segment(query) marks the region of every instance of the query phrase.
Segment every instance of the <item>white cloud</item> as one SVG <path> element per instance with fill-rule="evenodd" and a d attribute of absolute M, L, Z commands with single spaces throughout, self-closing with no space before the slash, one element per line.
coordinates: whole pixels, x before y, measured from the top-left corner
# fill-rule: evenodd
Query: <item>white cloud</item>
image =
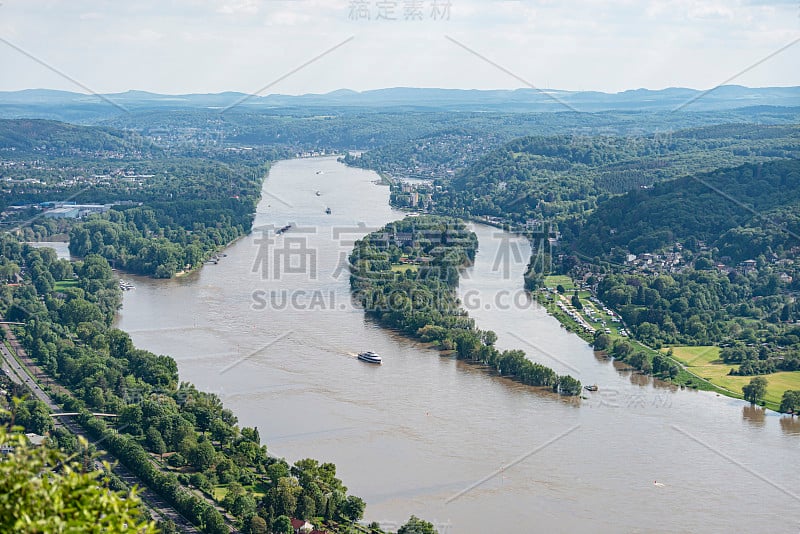
<path fill-rule="evenodd" d="M 266 25 L 271 26 L 296 26 L 300 24 L 306 24 L 312 22 L 314 18 L 312 15 L 292 10 L 281 10 L 269 14 L 266 19 Z"/>
<path fill-rule="evenodd" d="M 142 28 L 129 32 L 118 34 L 117 38 L 120 40 L 135 43 L 150 43 L 159 41 L 163 38 L 163 34 L 154 30 L 146 28 Z"/>
<path fill-rule="evenodd" d="M 260 11 L 258 2 L 254 0 L 245 0 L 243 1 L 227 3 L 223 4 L 216 9 L 217 13 L 228 15 L 237 14 L 250 14 L 248 15 L 256 14 Z"/>
<path fill-rule="evenodd" d="M 519 87 L 523 84 L 445 39 L 448 34 L 540 87 L 618 91 L 630 88 L 677 86 L 708 88 L 736 73 L 800 35 L 797 2 L 762 2 L 742 0 L 594 0 L 590 1 L 564 0 L 452 0 L 450 20 L 430 20 L 431 0 L 424 0 L 424 21 L 403 21 L 404 0 L 397 0 L 397 21 L 350 20 L 349 0 L 223 0 L 138 0 L 132 3 L 80 1 L 60 2 L 31 0 L 24 5 L 14 2 L 0 7 L 0 35 L 98 91 L 122 91 L 132 88 L 174 93 L 237 90 L 251 92 L 351 36 L 356 39 L 277 85 L 273 92 L 295 93 L 320 92 L 346 87 L 358 90 L 391 86 L 430 86 L 476 88 Z M 50 87 L 74 90 L 75 86 L 0 43 L 0 65 L 12 65 L 15 76 L 0 79 L 0 89 Z M 749 72 L 735 82 L 750 85 L 800 85 L 800 48 L 798 44 Z"/>

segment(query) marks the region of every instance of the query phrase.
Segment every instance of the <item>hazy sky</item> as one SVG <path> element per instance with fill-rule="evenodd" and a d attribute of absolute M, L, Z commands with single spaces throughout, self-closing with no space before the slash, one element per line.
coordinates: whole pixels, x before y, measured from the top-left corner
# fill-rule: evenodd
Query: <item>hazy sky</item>
<path fill-rule="evenodd" d="M 401 86 L 464 88 L 516 88 L 526 86 L 512 74 L 537 87 L 615 92 L 640 87 L 655 89 L 673 86 L 707 89 L 728 80 L 800 37 L 800 0 L 657 0 L 562 1 L 536 0 L 159 0 L 89 1 L 0 0 L 0 89 L 49 88 L 86 92 L 82 88 L 11 47 L 10 43 L 95 92 L 117 92 L 134 89 L 166 93 L 240 91 L 253 93 L 335 46 L 342 45 L 270 87 L 264 94 L 320 93 L 342 88 L 359 90 Z M 749 86 L 800 85 L 800 41 L 729 82 Z"/>

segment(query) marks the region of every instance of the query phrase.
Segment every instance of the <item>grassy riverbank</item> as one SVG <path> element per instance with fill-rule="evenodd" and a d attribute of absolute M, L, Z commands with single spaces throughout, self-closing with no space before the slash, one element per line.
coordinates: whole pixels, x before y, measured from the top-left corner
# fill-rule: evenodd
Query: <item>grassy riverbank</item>
<path fill-rule="evenodd" d="M 749 382 L 752 377 L 727 376 L 731 366 L 711 364 L 709 360 L 718 360 L 719 347 L 674 347 L 672 355 L 668 354 L 668 349 L 656 350 L 628 337 L 623 322 L 613 322 L 613 316 L 608 314 L 598 302 L 590 300 L 592 295 L 588 290 L 576 287 L 572 280 L 567 276 L 547 276 L 545 280 L 545 288 L 536 292 L 537 301 L 569 331 L 577 335 L 592 345 L 595 335 L 586 330 L 577 320 L 570 316 L 568 312 L 577 313 L 588 324 L 597 330 L 606 333 L 612 342 L 623 339 L 632 344 L 638 351 L 643 352 L 651 359 L 658 354 L 680 365 L 679 373 L 669 381 L 683 387 L 714 392 L 738 399 L 742 398 L 741 387 Z M 777 373 L 767 376 L 768 380 L 778 378 L 769 385 L 765 406 L 776 411 L 780 403 L 780 399 L 785 389 L 800 389 L 800 373 Z M 571 298 L 576 291 L 583 310 L 576 310 L 571 303 Z M 566 305 L 566 312 L 556 304 L 559 300 Z M 564 289 L 563 295 L 557 291 L 558 285 Z M 791 378 L 777 375 L 798 375 Z M 594 311 L 590 315 L 587 310 Z"/>
<path fill-rule="evenodd" d="M 739 376 L 729 374 L 731 370 L 736 369 L 736 365 L 727 364 L 720 359 L 720 348 L 715 346 L 685 346 L 681 347 L 673 347 L 673 357 L 694 374 L 712 383 L 720 388 L 729 396 L 742 399 L 742 387 L 748 384 L 753 376 Z M 784 390 L 800 390 L 800 372 L 793 372 L 779 372 L 762 375 L 768 382 L 765 398 L 765 406 L 776 411 L 780 405 Z"/>

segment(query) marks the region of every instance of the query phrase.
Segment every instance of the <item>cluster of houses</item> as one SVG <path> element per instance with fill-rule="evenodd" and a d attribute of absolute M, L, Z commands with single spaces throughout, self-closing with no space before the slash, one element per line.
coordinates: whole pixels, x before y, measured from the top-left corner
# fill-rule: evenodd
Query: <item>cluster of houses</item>
<path fill-rule="evenodd" d="M 328 151 L 321 149 L 322 150 L 307 151 L 297 152 L 295 155 L 296 158 L 303 158 L 320 157 L 328 155 L 336 155 L 336 152 L 332 151 Z"/>
<path fill-rule="evenodd" d="M 417 243 L 424 241 L 439 242 L 442 238 L 443 234 L 441 230 L 435 230 L 417 229 L 411 232 L 400 232 L 396 231 L 376 233 L 371 239 L 374 244 L 382 246 L 394 245 L 401 248 L 408 247 L 412 247 Z M 454 243 L 460 239 L 467 239 L 458 232 L 447 231 L 446 237 L 449 243 Z"/>
<path fill-rule="evenodd" d="M 406 182 L 401 182 L 395 189 L 394 193 L 395 201 L 405 207 L 416 208 L 425 211 L 429 211 L 433 207 L 432 194 L 433 186 L 427 183 L 423 185 Z"/>
<path fill-rule="evenodd" d="M 34 447 L 41 447 L 45 442 L 48 436 L 43 436 L 38 434 L 32 433 L 26 433 L 25 436 L 28 442 Z M 7 443 L 0 445 L 0 455 L 6 454 L 10 454 L 14 452 L 14 446 Z"/>
<path fill-rule="evenodd" d="M 486 216 L 480 216 L 477 218 L 488 224 L 494 226 L 502 227 L 510 223 L 509 221 L 503 217 L 484 215 Z"/>
<path fill-rule="evenodd" d="M 138 186 L 143 185 L 147 180 L 157 176 L 154 174 L 144 174 L 128 169 L 118 169 L 106 174 L 93 174 L 89 176 L 77 175 L 70 178 L 65 178 L 55 184 L 56 187 L 65 188 L 78 186 L 93 185 L 112 182 L 124 182 L 129 185 Z"/>
<path fill-rule="evenodd" d="M 125 182 L 130 187 L 140 187 L 149 179 L 153 178 L 155 174 L 141 173 L 131 169 L 122 167 L 103 174 L 77 174 L 54 183 L 31 177 L 15 177 L 6 175 L 0 179 L 0 190 L 11 197 L 29 191 L 41 192 L 51 189 L 67 189 L 110 182 Z M 59 219 L 75 219 L 84 217 L 90 214 L 107 212 L 111 205 L 87 204 L 80 205 L 73 202 L 44 202 L 40 204 L 14 205 L 6 207 L 0 215 L 0 219 L 14 219 L 15 215 L 31 209 L 42 210 L 46 218 Z M 13 168 L 43 170 L 57 170 L 45 166 L 39 161 L 24 162 L 1 160 L 0 168 Z M 132 204 L 129 202 L 120 202 L 119 204 Z"/>
<path fill-rule="evenodd" d="M 381 171 L 399 179 L 403 177 L 419 179 L 439 179 L 452 178 L 458 169 L 464 168 L 489 150 L 494 145 L 490 137 L 456 134 L 445 134 L 415 141 L 414 151 L 422 155 L 418 158 L 413 156 L 396 161 L 389 158 L 385 161 L 381 161 Z M 447 154 L 448 158 L 430 158 L 424 157 L 424 153 Z"/>
<path fill-rule="evenodd" d="M 510 231 L 523 233 L 534 239 L 538 237 L 547 237 L 548 241 L 551 246 L 556 246 L 561 238 L 561 234 L 556 225 L 551 222 L 547 222 L 541 219 L 535 219 L 529 218 L 523 223 L 516 222 L 503 217 L 485 215 L 477 217 L 477 219 L 489 225 L 503 228 L 507 227 Z"/>
<path fill-rule="evenodd" d="M 640 271 L 655 271 L 671 273 L 678 273 L 685 269 L 687 266 L 680 251 L 675 251 L 662 254 L 648 253 L 644 253 L 636 255 L 632 254 L 627 255 L 625 265 Z"/>
<path fill-rule="evenodd" d="M 4 177 L 3 180 L 6 184 L 11 185 L 37 185 L 45 183 L 39 179 L 33 178 L 22 178 Z"/>
<path fill-rule="evenodd" d="M 674 251 L 661 254 L 655 253 L 642 253 L 637 255 L 631 254 L 627 255 L 625 265 L 636 271 L 656 273 L 678 273 L 690 266 L 681 253 L 682 247 L 680 243 L 676 243 Z M 788 251 L 789 258 L 781 258 L 774 254 L 767 260 L 776 270 L 781 281 L 786 284 L 791 284 L 795 278 L 789 273 L 794 270 L 796 263 L 792 258 L 800 254 L 800 247 L 795 247 Z M 754 259 L 747 259 L 734 265 L 730 265 L 718 261 L 714 266 L 719 272 L 727 274 L 735 272 L 745 275 L 757 272 L 759 263 Z M 709 250 L 706 246 L 701 243 L 701 250 Z"/>
<path fill-rule="evenodd" d="M 757 260 L 749 259 L 741 262 L 734 267 L 731 267 L 722 263 L 717 263 L 715 266 L 718 271 L 728 274 L 732 272 L 737 272 L 746 275 L 757 272 L 758 268 Z M 780 259 L 774 258 L 772 262 L 773 265 L 779 268 L 783 267 L 789 269 L 794 265 L 794 261 L 790 259 Z M 780 281 L 786 284 L 791 284 L 794 279 L 788 272 L 783 271 L 778 274 Z"/>

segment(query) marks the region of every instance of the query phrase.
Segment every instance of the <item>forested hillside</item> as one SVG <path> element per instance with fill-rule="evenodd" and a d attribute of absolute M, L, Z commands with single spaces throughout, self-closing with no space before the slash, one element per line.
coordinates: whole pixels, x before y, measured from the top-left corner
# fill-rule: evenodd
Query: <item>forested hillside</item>
<path fill-rule="evenodd" d="M 794 372 L 800 370 L 800 308 L 797 297 L 800 286 L 800 161 L 793 159 L 748 164 L 693 175 L 658 184 L 648 190 L 637 190 L 605 201 L 581 224 L 570 225 L 565 233 L 574 238 L 563 242 L 556 269 L 586 281 L 600 300 L 618 312 L 632 335 L 650 347 L 698 345 L 715 354 L 721 346 L 720 358 L 712 363 L 726 366 L 726 374 L 748 376 L 784 372 L 785 388 L 798 382 Z M 620 340 L 611 344 L 608 339 L 596 340 L 596 348 L 610 348 L 612 356 L 624 358 L 619 352 L 630 343 Z M 624 360 L 647 373 L 657 365 L 654 358 Z M 783 412 L 793 409 L 788 400 L 780 405 Z M 787 390 L 790 399 L 796 393 Z"/>
<path fill-rule="evenodd" d="M 478 162 L 460 172 L 452 182 L 442 182 L 445 191 L 433 197 L 438 209 L 444 213 L 502 217 L 507 220 L 521 222 L 531 218 L 558 220 L 586 213 L 613 195 L 652 185 L 659 182 L 686 175 L 747 162 L 800 157 L 800 126 L 723 125 L 647 136 L 536 136 L 515 140 L 492 152 Z"/>
<path fill-rule="evenodd" d="M 0 157 L 18 156 L 25 154 L 56 156 L 84 154 L 113 153 L 120 155 L 141 155 L 159 151 L 151 141 L 136 133 L 109 128 L 82 126 L 48 120 L 26 119 L 18 119 L 12 120 L 0 119 Z"/>
<path fill-rule="evenodd" d="M 760 164 L 748 164 L 731 169 L 722 169 L 658 184 L 649 190 L 638 190 L 606 201 L 587 219 L 575 244 L 579 251 L 590 256 L 609 254 L 615 247 L 634 253 L 657 251 L 676 242 L 703 241 L 710 247 L 716 247 L 718 256 L 736 262 L 771 254 L 800 246 L 797 237 L 800 233 L 800 160 L 781 160 Z"/>

